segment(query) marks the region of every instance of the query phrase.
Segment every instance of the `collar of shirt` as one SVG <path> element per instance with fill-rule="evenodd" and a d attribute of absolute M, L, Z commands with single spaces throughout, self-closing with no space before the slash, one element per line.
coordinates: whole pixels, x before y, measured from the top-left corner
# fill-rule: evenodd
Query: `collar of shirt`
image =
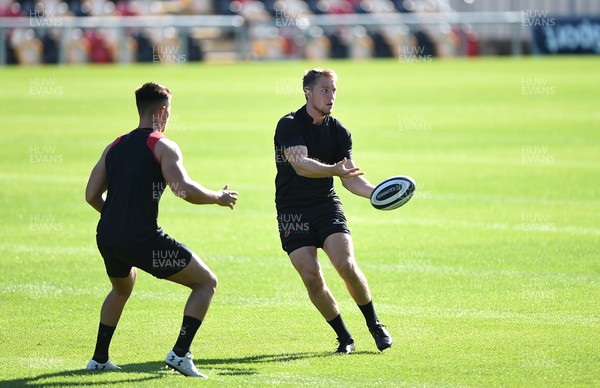
<path fill-rule="evenodd" d="M 321 125 L 328 125 L 331 117 L 331 115 L 327 115 L 324 119 L 322 124 L 318 125 L 317 124 L 313 124 L 313 119 L 308 113 L 306 104 L 300 108 L 297 112 L 298 117 L 303 124 L 308 125 L 320 126 Z"/>

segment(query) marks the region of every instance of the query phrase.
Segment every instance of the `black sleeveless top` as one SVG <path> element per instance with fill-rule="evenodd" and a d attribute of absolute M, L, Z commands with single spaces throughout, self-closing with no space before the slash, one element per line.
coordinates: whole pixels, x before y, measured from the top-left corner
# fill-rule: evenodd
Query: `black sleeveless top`
<path fill-rule="evenodd" d="M 159 162 L 154 153 L 154 149 L 157 142 L 164 137 L 161 132 L 154 131 L 150 128 L 138 128 L 116 139 L 112 144 L 105 158 L 108 187 L 107 196 L 97 228 L 97 240 L 104 244 L 117 247 L 129 247 L 142 244 L 163 231 L 157 223 L 159 201 L 166 186 Z"/>

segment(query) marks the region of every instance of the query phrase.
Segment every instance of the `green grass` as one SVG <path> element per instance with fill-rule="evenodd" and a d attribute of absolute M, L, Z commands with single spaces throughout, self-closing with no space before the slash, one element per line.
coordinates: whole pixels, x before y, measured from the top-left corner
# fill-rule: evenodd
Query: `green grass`
<path fill-rule="evenodd" d="M 149 79 L 164 83 L 174 91 L 170 137 L 181 145 L 189 173 L 202 184 L 215 189 L 226 183 L 241 193 L 236 210 L 191 205 L 168 194 L 163 198 L 159 222 L 168 233 L 194 249 L 219 276 L 219 287 L 209 314 L 192 347 L 200 369 L 211 377 L 204 385 L 248 386 L 283 385 L 356 386 L 444 385 L 449 386 L 598 386 L 600 382 L 600 131 L 600 61 L 597 57 L 457 60 L 411 63 L 388 62 L 330 62 L 340 76 L 335 114 L 353 132 L 355 160 L 374 183 L 397 173 L 415 177 L 418 193 L 405 207 L 392 212 L 377 212 L 365 201 L 339 189 L 354 237 L 357 259 L 368 278 L 379 315 L 394 337 L 394 347 L 378 354 L 361 315 L 329 263 L 321 256 L 325 275 L 357 344 L 358 352 L 347 357 L 332 357 L 335 335 L 310 303 L 298 276 L 279 245 L 273 200 L 274 190 L 273 132 L 278 118 L 303 104 L 303 96 L 292 88 L 306 68 L 322 64 L 299 62 L 222 65 L 3 68 L 0 107 L 2 113 L 0 219 L 0 385 L 94 385 L 123 382 L 138 386 L 185 386 L 196 383 L 164 370 L 161 361 L 176 339 L 187 290 L 141 273 L 113 341 L 110 358 L 124 368 L 121 373 L 91 374 L 81 371 L 93 353 L 100 306 L 109 286 L 95 243 L 96 212 L 82 198 L 89 172 L 107 143 L 137 126 L 133 89 Z"/>

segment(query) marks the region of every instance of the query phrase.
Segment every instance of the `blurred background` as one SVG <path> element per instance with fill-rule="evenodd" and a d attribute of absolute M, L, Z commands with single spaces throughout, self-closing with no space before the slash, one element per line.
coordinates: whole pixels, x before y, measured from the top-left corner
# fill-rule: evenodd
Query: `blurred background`
<path fill-rule="evenodd" d="M 157 63 L 182 63 L 198 61 L 220 61 L 348 58 L 352 59 L 395 58 L 411 62 L 430 61 L 435 57 L 497 55 L 600 54 L 600 1 L 568 0 L 483 1 L 479 0 L 157 0 L 120 1 L 100 0 L 0 0 L 0 65 L 15 65 L 152 62 Z"/>

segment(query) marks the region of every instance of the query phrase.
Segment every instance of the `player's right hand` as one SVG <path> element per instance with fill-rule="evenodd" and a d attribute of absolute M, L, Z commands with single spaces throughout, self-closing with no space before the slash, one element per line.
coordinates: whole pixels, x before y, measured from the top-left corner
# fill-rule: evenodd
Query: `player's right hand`
<path fill-rule="evenodd" d="M 217 204 L 221 206 L 226 206 L 232 209 L 233 209 L 235 204 L 236 204 L 238 197 L 238 193 L 239 192 L 235 191 L 228 190 L 228 185 L 225 185 L 223 189 L 219 191 L 218 190 Z"/>

